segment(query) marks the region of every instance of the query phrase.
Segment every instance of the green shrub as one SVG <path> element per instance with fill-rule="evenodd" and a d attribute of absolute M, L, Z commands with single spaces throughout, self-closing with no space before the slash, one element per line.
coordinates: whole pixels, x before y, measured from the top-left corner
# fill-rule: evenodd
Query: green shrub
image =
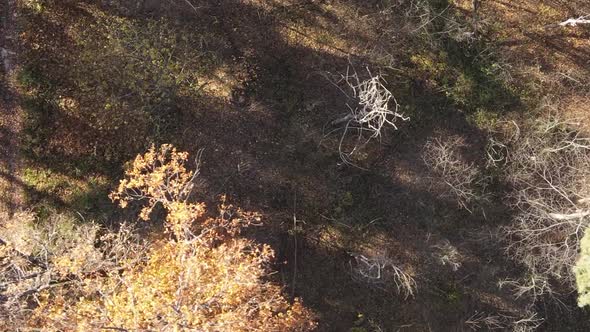
<path fill-rule="evenodd" d="M 584 237 L 582 238 L 580 246 L 581 250 L 579 258 L 574 268 L 574 270 L 578 292 L 578 304 L 581 308 L 590 304 L 590 232 L 586 231 Z"/>

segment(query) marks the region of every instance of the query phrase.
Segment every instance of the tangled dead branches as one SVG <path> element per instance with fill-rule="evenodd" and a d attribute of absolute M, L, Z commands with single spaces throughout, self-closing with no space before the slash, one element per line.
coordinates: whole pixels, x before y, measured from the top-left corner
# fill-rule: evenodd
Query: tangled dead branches
<path fill-rule="evenodd" d="M 428 168 L 434 173 L 436 178 L 443 182 L 446 188 L 441 196 L 445 198 L 450 198 L 456 200 L 459 206 L 473 213 L 474 207 L 481 207 L 489 198 L 486 189 L 489 180 L 474 163 L 467 162 L 459 155 L 459 149 L 465 147 L 465 141 L 460 137 L 452 137 L 447 139 L 435 138 L 427 141 L 423 149 L 423 159 Z"/>
<path fill-rule="evenodd" d="M 590 187 L 587 182 L 590 177 L 590 139 L 583 136 L 573 128 L 574 123 L 557 119 L 539 121 L 522 132 L 515 123 L 516 131 L 505 134 L 505 142 L 495 141 L 489 154 L 494 157 L 492 163 L 502 168 L 508 186 L 513 189 L 508 202 L 516 212 L 513 222 L 502 229 L 510 256 L 527 267 L 531 273 L 527 280 L 535 282 L 516 283 L 520 295 L 527 293 L 536 296 L 551 293 L 551 286 L 557 284 L 571 288 L 574 284 L 572 268 L 575 263 L 581 238 L 590 220 Z"/>
<path fill-rule="evenodd" d="M 485 330 L 489 331 L 494 330 L 508 330 L 522 332 L 534 331 L 541 324 L 543 320 L 538 318 L 536 313 L 529 313 L 523 317 L 515 317 L 511 315 L 501 314 L 488 314 L 484 312 L 476 312 L 465 321 L 465 325 L 474 331 L 481 330 Z"/>
<path fill-rule="evenodd" d="M 330 81 L 354 103 L 347 103 L 348 113 L 344 116 L 331 122 L 333 126 L 345 125 L 343 131 L 339 144 L 339 151 L 341 159 L 347 164 L 351 164 L 350 159 L 353 154 L 362 146 L 373 139 L 381 137 L 385 127 L 391 127 L 398 130 L 396 122 L 400 120 L 408 122 L 409 118 L 403 115 L 399 110 L 399 105 L 393 94 L 384 85 L 386 82 L 381 75 L 373 75 L 367 67 L 366 70 L 369 78 L 362 80 L 354 68 L 349 67 L 344 75 L 343 74 L 337 82 Z M 347 150 L 344 146 L 344 141 L 351 129 L 357 131 L 357 141 L 351 149 Z M 345 83 L 345 89 L 349 90 L 350 94 L 346 93 L 339 85 Z"/>
<path fill-rule="evenodd" d="M 398 292 L 404 294 L 406 299 L 415 293 L 417 285 L 413 277 L 407 273 L 389 259 L 385 257 L 368 257 L 364 255 L 355 253 L 350 253 L 354 260 L 350 264 L 352 278 L 357 281 L 361 281 L 372 285 L 381 286 L 386 286 L 390 281 L 394 283 Z"/>
<path fill-rule="evenodd" d="M 58 288 L 69 287 L 73 290 L 82 285 L 84 279 L 91 276 L 102 275 L 118 270 L 123 264 L 134 264 L 134 258 L 146 248 L 127 223 L 121 225 L 117 232 L 106 230 L 93 223 L 79 223 L 75 216 L 66 214 L 51 215 L 46 221 L 39 222 L 32 212 L 20 212 L 11 217 L 2 215 L 4 223 L 0 229 L 0 330 L 12 330 L 16 326 L 24 326 L 34 306 L 39 300 L 43 293 Z"/>

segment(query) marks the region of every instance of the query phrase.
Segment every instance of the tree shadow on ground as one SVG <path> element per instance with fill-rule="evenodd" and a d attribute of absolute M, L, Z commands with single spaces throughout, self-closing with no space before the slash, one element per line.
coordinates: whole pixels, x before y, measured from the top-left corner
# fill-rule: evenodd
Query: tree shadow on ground
<path fill-rule="evenodd" d="M 463 96 L 467 104 L 431 85 L 431 80 L 442 86 L 444 77 L 432 78 L 434 74 L 405 59 L 399 62 L 411 75 L 385 71 L 391 89 L 396 92 L 402 105 L 407 105 L 413 119 L 398 132 L 386 132 L 381 142 L 375 141 L 366 146 L 371 155 L 360 161 L 369 171 L 342 165 L 337 151 L 339 135 L 325 137 L 325 126 L 347 109 L 342 92 L 320 74 L 344 72 L 350 64 L 379 67 L 363 49 L 372 36 L 343 25 L 332 11 L 311 1 L 286 5 L 271 1 L 249 2 L 234 0 L 204 1 L 197 11 L 180 1 L 132 11 L 110 6 L 100 1 L 48 1 L 47 25 L 31 12 L 39 26 L 57 36 L 43 58 L 58 58 L 61 66 L 76 66 L 75 58 L 80 51 L 67 36 L 67 21 L 58 22 L 50 17 L 66 6 L 70 15 L 80 15 L 91 23 L 97 18 L 87 12 L 88 5 L 104 15 L 131 20 L 139 26 L 168 21 L 199 34 L 213 35 L 217 49 L 210 45 L 194 45 L 196 57 L 203 49 L 216 55 L 206 72 L 213 84 L 226 85 L 225 93 L 206 88 L 197 96 L 173 92 L 173 104 L 152 122 L 138 118 L 113 131 L 97 129 L 86 114 L 69 113 L 58 104 L 62 93 L 76 99 L 81 92 L 65 72 L 45 72 L 47 65 L 27 63 L 30 68 L 38 68 L 42 94 L 37 93 L 28 109 L 32 112 L 28 135 L 38 142 L 28 147 L 51 145 L 53 149 L 39 149 L 28 155 L 31 165 L 79 181 L 91 175 L 104 177 L 112 187 L 122 175 L 123 164 L 151 144 L 170 143 L 194 155 L 204 147 L 201 174 L 204 181 L 202 197 L 213 210 L 219 194 L 225 194 L 240 208 L 263 212 L 267 226 L 247 234 L 277 249 L 282 278 L 285 288 L 317 311 L 323 331 L 342 331 L 369 321 L 357 322 L 359 313 L 371 318 L 388 330 L 398 328 L 446 330 L 451 326 L 464 329 L 463 321 L 477 310 L 518 313 L 518 304 L 495 288 L 496 279 L 514 274 L 518 269 L 503 259 L 498 243 L 489 247 L 487 253 L 474 241 L 466 240 L 486 222 L 480 216 L 467 213 L 431 191 L 424 178 L 430 176 L 419 153 L 429 138 L 442 132 L 467 138 L 472 151 L 482 151 L 487 136 L 468 116 L 500 96 L 504 97 L 487 112 L 508 112 L 520 106 L 508 89 L 489 77 L 466 46 L 446 39 L 441 48 L 454 79 L 463 75 L 470 85 Z M 417 297 L 406 301 L 397 293 L 353 282 L 349 275 L 350 252 L 373 242 L 380 244 L 384 254 L 415 272 L 419 285 Z M 460 248 L 466 258 L 464 267 L 456 273 L 432 262 L 432 245 L 442 239 Z M 380 9 L 359 1 L 345 1 L 338 5 L 346 12 L 374 14 Z M 101 210 L 97 193 L 109 191 L 105 186 L 76 200 L 89 201 L 89 210 Z M 305 222 L 302 233 L 292 232 L 293 215 Z M 409 47 L 406 56 L 422 52 L 423 42 Z M 501 205 L 495 208 L 504 216 L 509 215 L 509 209 Z M 130 132 L 140 136 L 137 144 L 129 142 Z M 133 125 L 140 121 L 150 124 L 137 130 Z M 334 31 L 346 31 L 343 43 Z M 107 218 L 118 219 L 115 209 Z M 295 249 L 293 233 L 300 238 Z M 155 125 L 166 130 L 156 132 Z M 294 255 L 300 257 L 295 267 Z"/>

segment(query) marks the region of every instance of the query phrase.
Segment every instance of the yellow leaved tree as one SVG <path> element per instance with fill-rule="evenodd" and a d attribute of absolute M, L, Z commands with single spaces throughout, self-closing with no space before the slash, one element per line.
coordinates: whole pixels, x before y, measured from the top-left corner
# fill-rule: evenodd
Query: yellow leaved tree
<path fill-rule="evenodd" d="M 137 157 L 111 198 L 123 207 L 134 201 L 146 202 L 140 213 L 140 219 L 150 220 L 150 212 L 159 203 L 167 212 L 165 223 L 168 233 L 164 238 L 149 244 L 145 252 L 137 252 L 118 260 L 117 268 L 80 275 L 77 289 L 63 287 L 40 292 L 38 305 L 29 321 L 29 326 L 63 330 L 89 331 L 109 329 L 125 331 L 132 330 L 184 331 L 308 331 L 315 328 L 313 315 L 297 298 L 292 302 L 285 299 L 280 286 L 268 281 L 268 266 L 274 252 L 267 246 L 239 237 L 240 229 L 261 219 L 257 214 L 244 212 L 222 202 L 220 217 L 205 218 L 205 204 L 190 202 L 191 194 L 198 171 L 187 170 L 188 154 L 165 144 L 159 148 L 152 147 L 146 154 Z"/>

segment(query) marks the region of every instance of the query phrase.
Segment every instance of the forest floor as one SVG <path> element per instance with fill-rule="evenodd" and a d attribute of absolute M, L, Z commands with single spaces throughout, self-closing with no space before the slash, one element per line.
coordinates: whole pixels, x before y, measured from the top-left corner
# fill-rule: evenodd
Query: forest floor
<path fill-rule="evenodd" d="M 584 1 L 532 0 L 517 2 L 490 0 L 482 2 L 479 40 L 469 40 L 473 17 L 471 1 L 284 0 L 154 1 L 19 1 L 20 59 L 22 66 L 17 75 L 24 115 L 16 105 L 16 89 L 9 89 L 12 75 L 2 74 L 2 165 L 4 182 L 22 190 L 26 204 L 42 216 L 55 209 L 68 209 L 109 226 L 129 217 L 109 202 L 107 195 L 121 177 L 124 164 L 153 144 L 170 143 L 195 155 L 202 147 L 201 197 L 213 211 L 223 193 L 235 206 L 262 213 L 267 224 L 250 233 L 277 250 L 276 280 L 318 314 L 320 331 L 460 331 L 474 329 L 473 319 L 492 316 L 507 329 L 542 323 L 540 331 L 586 331 L 587 315 L 575 306 L 575 293 L 563 297 L 564 306 L 543 299 L 530 307 L 530 298 L 516 298 L 510 289 L 498 287 L 499 281 L 523 277 L 523 268 L 506 257 L 503 245 L 490 235 L 509 220 L 513 211 L 502 203 L 503 187 L 497 189 L 484 212 L 466 210 L 449 197 L 443 181 L 430 171 L 422 158 L 425 145 L 434 139 L 460 138 L 464 145 L 460 149 L 461 158 L 485 171 L 485 149 L 492 129 L 498 122 L 528 118 L 555 111 L 585 119 L 589 118 L 590 30 L 586 27 L 557 28 L 548 26 L 590 9 Z M 329 125 L 346 112 L 349 101 L 333 79 L 351 67 L 365 76 L 365 67 L 381 73 L 409 120 L 363 147 L 351 158 L 356 167 L 342 162 L 338 151 L 343 130 Z M 397 266 L 417 280 L 414 295 L 400 292 L 393 279 L 387 281 L 358 278 L 359 255 Z M 22 135 L 23 162 L 17 161 L 19 131 Z M 345 150 L 355 144 L 355 136 L 344 139 Z"/>
<path fill-rule="evenodd" d="M 0 71 L 0 165 L 0 211 L 10 214 L 22 207 L 22 200 L 21 187 L 16 184 L 19 178 L 20 162 L 19 140 L 22 123 L 22 114 L 15 82 L 15 72 L 17 39 L 15 20 L 15 5 L 13 0 L 2 0 L 0 7 L 2 15 L 2 23 L 0 27 L 0 48 L 2 64 Z"/>

